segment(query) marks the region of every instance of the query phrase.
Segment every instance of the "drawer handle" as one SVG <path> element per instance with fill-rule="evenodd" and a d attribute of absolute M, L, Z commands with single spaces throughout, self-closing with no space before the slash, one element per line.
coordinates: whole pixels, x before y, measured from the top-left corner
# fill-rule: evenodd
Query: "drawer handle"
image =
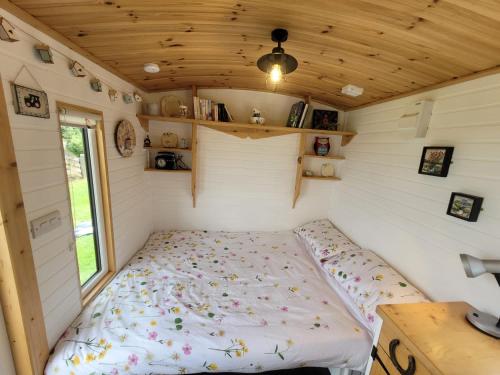
<path fill-rule="evenodd" d="M 414 375 L 416 370 L 416 365 L 415 358 L 411 355 L 408 356 L 408 367 L 407 369 L 403 369 L 399 363 L 398 363 L 396 355 L 396 349 L 397 347 L 400 343 L 399 339 L 392 339 L 389 345 L 390 357 L 391 361 L 393 364 L 397 369 L 401 375 Z"/>

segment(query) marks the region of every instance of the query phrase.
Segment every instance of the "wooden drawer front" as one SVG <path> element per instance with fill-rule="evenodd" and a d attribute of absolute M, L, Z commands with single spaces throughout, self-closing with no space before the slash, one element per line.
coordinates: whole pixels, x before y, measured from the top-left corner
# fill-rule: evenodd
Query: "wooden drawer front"
<path fill-rule="evenodd" d="M 385 356 L 384 364 L 385 364 L 391 375 L 429 375 L 433 373 L 427 369 L 419 358 L 418 352 L 413 352 L 407 347 L 409 346 L 406 340 L 392 324 L 392 322 L 384 320 L 379 340 L 379 347 L 381 347 L 383 353 L 379 354 L 380 357 Z"/>

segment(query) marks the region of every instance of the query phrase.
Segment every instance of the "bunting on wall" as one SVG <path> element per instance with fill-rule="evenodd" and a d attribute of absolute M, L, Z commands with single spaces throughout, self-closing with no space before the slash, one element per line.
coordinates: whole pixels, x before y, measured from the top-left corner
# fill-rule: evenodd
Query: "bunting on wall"
<path fill-rule="evenodd" d="M 116 90 L 108 83 L 97 75 L 87 69 L 77 61 L 63 52 L 42 42 L 36 37 L 17 26 L 15 27 L 3 17 L 0 16 L 0 40 L 7 42 L 15 42 L 20 40 L 18 31 L 23 34 L 36 41 L 33 47 L 41 62 L 48 64 L 55 64 L 54 57 L 54 53 L 63 57 L 68 63 L 69 69 L 75 77 L 82 78 L 89 77 L 89 85 L 92 90 L 96 92 L 102 92 L 104 83 L 108 88 L 108 96 L 111 102 L 116 102 L 121 95 L 125 103 L 130 104 L 134 102 L 142 102 L 142 96 L 136 92 L 132 93 L 124 91 L 120 93 Z"/>

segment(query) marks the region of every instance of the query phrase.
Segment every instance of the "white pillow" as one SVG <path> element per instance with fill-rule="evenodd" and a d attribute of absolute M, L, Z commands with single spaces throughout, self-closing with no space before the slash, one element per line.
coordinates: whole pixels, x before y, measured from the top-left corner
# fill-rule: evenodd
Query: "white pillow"
<path fill-rule="evenodd" d="M 348 238 L 337 229 L 333 225 L 328 219 L 319 219 L 295 228 L 294 232 L 312 249 L 314 256 L 322 260 L 326 259 L 343 251 L 360 250 L 360 247 L 351 242 Z"/>
<path fill-rule="evenodd" d="M 374 253 L 364 249 L 360 251 L 349 251 L 338 254 L 330 258 L 321 265 L 329 276 L 334 279 L 351 298 L 357 306 L 366 319 L 367 323 L 373 328 L 375 320 L 375 312 L 377 305 L 382 304 L 415 303 L 429 301 L 421 292 L 414 287 L 397 272 Z"/>

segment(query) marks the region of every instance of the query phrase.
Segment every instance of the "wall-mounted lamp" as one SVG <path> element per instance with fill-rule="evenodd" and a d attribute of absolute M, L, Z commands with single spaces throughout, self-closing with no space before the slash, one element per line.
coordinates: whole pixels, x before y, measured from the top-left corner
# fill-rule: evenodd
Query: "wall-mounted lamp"
<path fill-rule="evenodd" d="M 479 259 L 467 254 L 459 254 L 467 277 L 471 278 L 479 276 L 485 273 L 492 273 L 500 286 L 500 260 L 487 260 Z M 471 309 L 466 316 L 469 322 L 478 329 L 496 338 L 500 338 L 500 317 L 498 320 L 495 316 L 473 309 Z"/>

